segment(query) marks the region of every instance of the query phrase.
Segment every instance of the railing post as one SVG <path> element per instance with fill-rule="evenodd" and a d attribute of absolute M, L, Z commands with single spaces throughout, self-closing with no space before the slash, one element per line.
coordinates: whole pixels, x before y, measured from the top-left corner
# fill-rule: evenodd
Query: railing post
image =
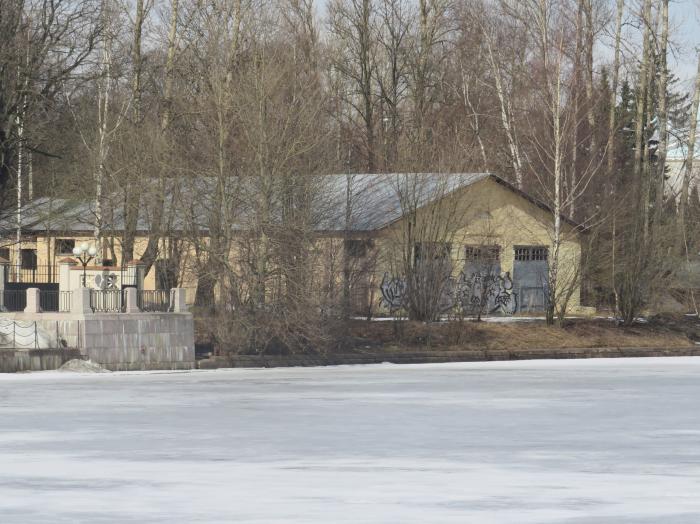
<path fill-rule="evenodd" d="M 5 311 L 5 306 L 4 301 L 5 295 L 4 293 L 6 285 L 5 285 L 9 278 L 9 272 L 10 264 L 9 260 L 0 257 L 0 311 Z"/>
<path fill-rule="evenodd" d="M 172 298 L 172 308 L 173 312 L 179 313 L 183 313 L 188 311 L 186 300 L 186 290 L 183 288 L 174 288 L 171 290 Z"/>
<path fill-rule="evenodd" d="M 84 314 L 91 314 L 92 310 L 90 304 L 90 288 L 79 288 L 73 291 L 71 307 L 71 313 Z"/>
<path fill-rule="evenodd" d="M 40 290 L 37 288 L 28 288 L 26 291 L 26 306 L 24 310 L 25 313 L 41 313 L 40 300 Z"/>
<path fill-rule="evenodd" d="M 127 276 L 128 282 L 125 284 L 135 286 L 138 290 L 142 290 L 144 288 L 145 270 L 145 264 L 138 259 L 134 259 L 127 263 Z M 123 281 L 121 285 L 124 285 Z"/>
<path fill-rule="evenodd" d="M 77 266 L 78 262 L 72 258 L 68 257 L 60 260 L 58 266 L 59 264 L 59 291 L 72 291 L 70 280 L 71 268 Z"/>
<path fill-rule="evenodd" d="M 137 289 L 132 287 L 128 287 L 130 288 L 126 288 L 126 313 L 139 313 L 140 311 L 138 306 L 138 302 Z"/>

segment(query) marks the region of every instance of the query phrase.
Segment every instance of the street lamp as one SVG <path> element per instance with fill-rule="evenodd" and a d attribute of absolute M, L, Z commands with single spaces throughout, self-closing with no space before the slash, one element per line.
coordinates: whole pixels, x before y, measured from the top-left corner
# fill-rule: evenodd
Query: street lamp
<path fill-rule="evenodd" d="M 73 250 L 73 255 L 75 255 L 83 266 L 83 272 L 82 287 L 86 287 L 86 268 L 89 262 L 95 257 L 97 253 L 97 249 L 93 246 L 89 245 L 86 241 L 77 246 Z"/>

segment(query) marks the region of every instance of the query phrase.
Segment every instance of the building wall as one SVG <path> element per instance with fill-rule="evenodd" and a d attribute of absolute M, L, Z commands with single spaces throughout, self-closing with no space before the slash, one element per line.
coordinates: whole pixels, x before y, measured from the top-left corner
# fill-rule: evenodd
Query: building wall
<path fill-rule="evenodd" d="M 440 239 L 451 244 L 453 277 L 457 276 L 465 267 L 465 246 L 470 245 L 496 245 L 500 247 L 500 262 L 502 271 L 513 274 L 514 254 L 515 246 L 543 246 L 549 249 L 549 264 L 553 259 L 553 215 L 492 179 L 484 179 L 458 192 L 440 203 L 439 208 L 422 210 L 412 227 L 429 235 L 425 240 Z M 580 284 L 578 280 L 581 252 L 579 234 L 567 222 L 562 222 L 562 240 L 559 256 L 559 295 L 569 288 L 573 288 L 569 304 L 570 311 L 580 311 Z M 405 256 L 404 248 L 408 225 L 405 218 L 382 231 L 378 271 L 394 273 L 401 271 L 401 257 Z M 442 230 L 442 223 L 452 225 Z M 450 202 L 450 198 L 458 200 Z"/>
<path fill-rule="evenodd" d="M 491 244 L 500 246 L 500 258 L 501 270 L 512 275 L 515 245 L 548 247 L 550 264 L 552 259 L 552 214 L 490 178 L 486 178 L 452 194 L 441 200 L 439 204 L 422 209 L 418 214 L 417 224 L 433 224 L 428 228 L 440 229 L 440 235 L 452 245 L 451 253 L 454 277 L 465 267 L 465 245 Z M 368 274 L 362 285 L 371 292 L 369 302 L 379 304 L 378 286 L 384 273 L 400 274 L 408 221 L 403 219 L 377 232 L 353 234 L 353 238 L 372 238 L 373 247 L 364 258 L 352 261 L 352 266 Z M 335 288 L 334 293 L 341 293 L 343 269 L 343 232 L 332 235 L 319 236 L 316 242 L 316 253 L 314 263 L 314 276 L 320 281 L 317 291 L 320 296 Z M 571 281 L 577 280 L 581 253 L 579 235 L 568 223 L 562 222 L 563 241 L 560 252 L 560 288 L 568 287 Z M 35 241 L 23 243 L 22 248 L 36 248 L 39 265 L 54 264 L 64 256 L 55 253 L 56 238 L 71 238 L 78 244 L 84 241 L 91 244 L 93 238 L 85 236 L 56 235 L 55 239 L 38 236 Z M 183 244 L 181 250 L 181 264 L 179 287 L 185 288 L 187 304 L 194 303 L 197 280 L 194 247 Z M 147 237 L 141 236 L 135 241 L 135 258 L 141 258 L 149 241 Z M 145 277 L 144 289 L 156 289 L 156 269 L 154 265 Z M 577 283 L 570 301 L 571 309 L 575 311 L 580 304 L 580 290 Z M 115 241 L 116 258 L 122 257 L 119 243 Z M 238 253 L 234 246 L 231 257 L 234 264 Z M 164 240 L 160 251 L 166 252 Z"/>

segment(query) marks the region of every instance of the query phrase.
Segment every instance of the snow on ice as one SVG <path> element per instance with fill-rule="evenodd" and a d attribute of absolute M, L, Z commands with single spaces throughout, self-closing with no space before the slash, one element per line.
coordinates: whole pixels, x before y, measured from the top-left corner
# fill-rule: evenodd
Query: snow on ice
<path fill-rule="evenodd" d="M 47 372 L 0 376 L 0 521 L 4 523 L 254 523 L 601 523 L 698 523 L 700 515 L 700 358 L 676 358 L 509 362 L 403 366 L 385 365 L 347 367 L 93 374 Z"/>

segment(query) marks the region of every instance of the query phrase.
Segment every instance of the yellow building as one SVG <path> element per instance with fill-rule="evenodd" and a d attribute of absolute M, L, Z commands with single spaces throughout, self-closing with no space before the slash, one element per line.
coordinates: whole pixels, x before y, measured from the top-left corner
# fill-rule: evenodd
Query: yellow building
<path fill-rule="evenodd" d="M 559 242 L 555 242 L 553 213 L 547 206 L 492 173 L 471 174 L 402 174 L 330 175 L 324 178 L 323 200 L 326 211 L 318 214 L 315 225 L 318 264 L 330 285 L 350 288 L 354 310 L 359 314 L 369 313 L 375 315 L 408 308 L 408 288 L 438 295 L 438 307 L 443 312 L 456 308 L 469 312 L 513 314 L 541 312 L 551 294 L 548 290 L 556 267 L 556 301 L 566 301 L 570 312 L 580 312 L 580 268 L 582 227 L 562 217 Z M 50 281 L 58 277 L 58 260 L 72 256 L 73 247 L 83 242 L 94 242 L 90 205 L 43 198 L 28 204 L 24 211 L 21 243 L 8 236 L 0 250 L 0 256 L 12 262 L 11 275 Z M 197 279 L 189 261 L 193 248 L 183 243 L 180 248 L 178 276 L 171 275 L 172 265 L 162 253 L 145 278 L 145 289 L 165 288 L 174 279 L 187 290 L 188 303 L 194 302 Z M 121 256 L 118 228 L 113 227 L 114 237 L 104 238 L 99 264 L 113 267 Z M 137 258 L 144 253 L 148 237 L 147 227 L 140 224 L 134 250 Z M 167 252 L 169 239 L 161 239 L 161 253 Z"/>

